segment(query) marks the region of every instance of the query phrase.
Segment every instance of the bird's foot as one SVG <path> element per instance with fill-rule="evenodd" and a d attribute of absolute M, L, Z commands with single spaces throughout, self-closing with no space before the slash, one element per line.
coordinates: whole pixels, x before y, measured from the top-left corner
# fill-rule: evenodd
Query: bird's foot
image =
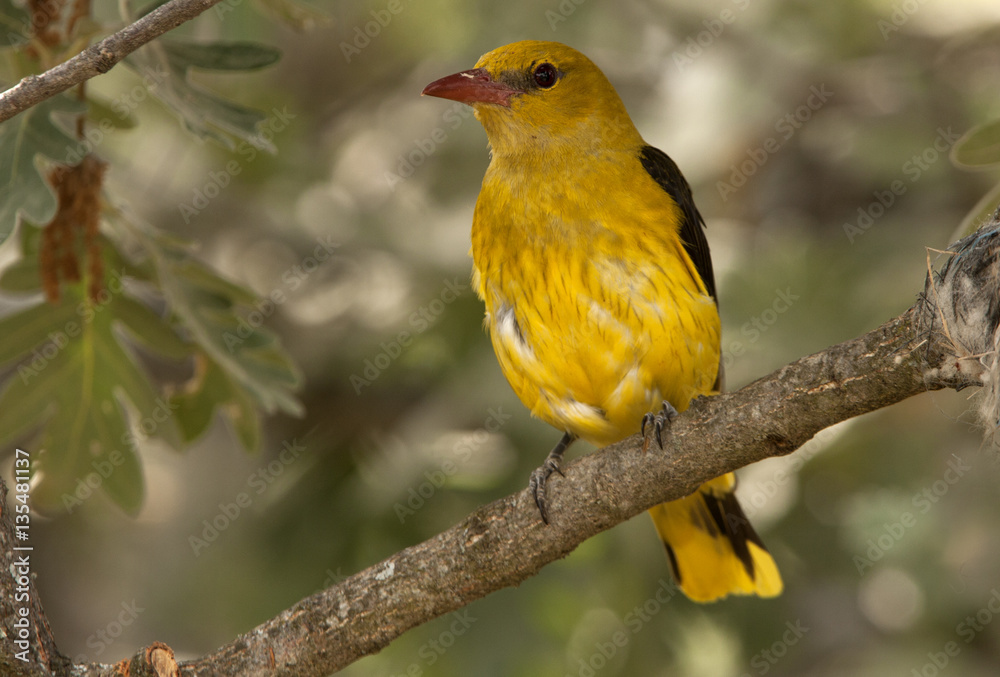
<path fill-rule="evenodd" d="M 541 466 L 532 472 L 529 481 L 529 486 L 542 519 L 545 524 L 550 524 L 546 496 L 546 484 L 550 476 L 555 473 L 565 476 L 561 469 L 561 458 L 569 446 L 577 437 L 567 432 L 549 454 Z"/>
<path fill-rule="evenodd" d="M 644 454 L 647 450 L 650 442 L 650 438 L 647 434 L 647 427 L 651 425 L 650 430 L 654 433 L 657 443 L 661 450 L 663 449 L 662 431 L 669 428 L 670 424 L 679 414 L 675 407 L 667 401 L 663 401 L 661 410 L 657 414 L 647 413 L 643 416 L 641 427 L 641 433 L 644 439 L 642 450 Z"/>

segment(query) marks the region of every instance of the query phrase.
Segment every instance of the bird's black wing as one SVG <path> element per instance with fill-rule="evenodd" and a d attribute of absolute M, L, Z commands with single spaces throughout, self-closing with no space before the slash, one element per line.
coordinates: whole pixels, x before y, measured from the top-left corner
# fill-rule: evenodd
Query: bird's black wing
<path fill-rule="evenodd" d="M 646 171 L 673 199 L 681 209 L 683 220 L 679 235 L 683 245 L 702 280 L 708 293 L 718 304 L 714 276 L 709 247 L 704 231 L 705 225 L 703 218 L 696 208 L 690 187 L 677 166 L 671 158 L 658 149 L 648 145 L 643 147 L 640 153 L 640 161 Z M 725 383 L 723 363 L 720 355 L 719 369 L 713 389 L 719 392 L 724 391 Z"/>
<path fill-rule="evenodd" d="M 683 222 L 679 234 L 684 247 L 692 261 L 708 292 L 717 301 L 715 283 L 709 247 L 704 231 L 704 220 L 696 208 L 690 187 L 677 166 L 670 157 L 658 149 L 648 145 L 643 147 L 640 153 L 641 164 L 650 176 L 671 196 L 681 209 L 683 216 Z"/>

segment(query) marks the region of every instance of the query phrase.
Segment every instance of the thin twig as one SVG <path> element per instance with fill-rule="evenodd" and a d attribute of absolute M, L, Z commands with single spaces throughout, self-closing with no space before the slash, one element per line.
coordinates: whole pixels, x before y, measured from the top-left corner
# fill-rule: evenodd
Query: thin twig
<path fill-rule="evenodd" d="M 147 15 L 81 52 L 67 61 L 39 75 L 32 75 L 24 78 L 15 86 L 0 94 L 0 122 L 7 120 L 35 105 L 57 94 L 100 74 L 106 73 L 126 56 L 140 47 L 202 13 L 223 0 L 172 0 Z"/>

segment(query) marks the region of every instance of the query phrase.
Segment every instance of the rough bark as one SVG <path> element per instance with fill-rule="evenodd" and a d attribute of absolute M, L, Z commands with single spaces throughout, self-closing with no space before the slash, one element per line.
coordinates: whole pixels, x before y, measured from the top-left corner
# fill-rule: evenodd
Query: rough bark
<path fill-rule="evenodd" d="M 0 571 L 0 628 L 0 675 L 15 677 L 57 674 L 72 662 L 59 653 L 46 618 L 31 571 L 31 560 L 34 556 L 30 540 L 22 541 L 17 538 L 15 529 L 16 501 L 9 501 L 7 485 L 0 479 L 0 549 L 2 564 Z M 26 646 L 14 644 L 25 628 L 28 634 Z M 28 661 L 20 660 L 15 656 L 23 650 Z M 24 622 L 28 624 L 27 628 L 21 627 Z M 22 615 L 22 608 L 27 615 Z"/>
<path fill-rule="evenodd" d="M 458 609 L 500 588 L 519 584 L 546 565 L 567 555 L 586 539 L 664 501 L 680 498 L 707 480 L 764 458 L 789 454 L 821 430 L 840 421 L 887 406 L 927 390 L 983 386 L 982 413 L 989 432 L 996 426 L 998 370 L 996 355 L 1000 317 L 1000 236 L 996 223 L 955 245 L 940 273 L 929 274 L 916 303 L 908 311 L 868 333 L 792 363 L 738 391 L 698 400 L 672 423 L 662 451 L 652 444 L 645 454 L 638 435 L 577 460 L 552 479 L 549 494 L 552 524 L 545 527 L 527 490 L 483 506 L 450 529 L 426 541 L 406 549 L 332 587 L 311 596 L 211 654 L 179 665 L 180 675 L 324 676 L 379 650 L 408 629 Z M 111 666 L 77 666 L 75 674 L 107 675 Z M 136 664 L 131 674 L 155 674 Z"/>

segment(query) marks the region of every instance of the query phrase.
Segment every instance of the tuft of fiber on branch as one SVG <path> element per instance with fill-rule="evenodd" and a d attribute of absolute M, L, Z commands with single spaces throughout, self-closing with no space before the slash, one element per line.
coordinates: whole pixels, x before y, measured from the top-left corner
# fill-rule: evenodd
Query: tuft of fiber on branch
<path fill-rule="evenodd" d="M 945 254 L 950 255 L 940 271 L 929 275 L 923 295 L 923 307 L 931 335 L 929 342 L 946 348 L 952 355 L 937 369 L 928 371 L 927 379 L 947 381 L 958 389 L 970 385 L 980 385 L 982 389 L 979 399 L 979 415 L 987 440 L 994 445 L 1000 444 L 1000 360 L 997 355 L 1000 348 L 1000 209 L 990 221 L 973 234 L 951 245 Z"/>
<path fill-rule="evenodd" d="M 980 417 L 986 429 L 986 437 L 995 447 L 1000 448 L 1000 399 L 1000 360 L 998 356 L 1000 349 L 1000 331 L 994 331 L 994 340 L 992 353 L 984 363 L 987 368 L 985 383 L 980 404 Z"/>

